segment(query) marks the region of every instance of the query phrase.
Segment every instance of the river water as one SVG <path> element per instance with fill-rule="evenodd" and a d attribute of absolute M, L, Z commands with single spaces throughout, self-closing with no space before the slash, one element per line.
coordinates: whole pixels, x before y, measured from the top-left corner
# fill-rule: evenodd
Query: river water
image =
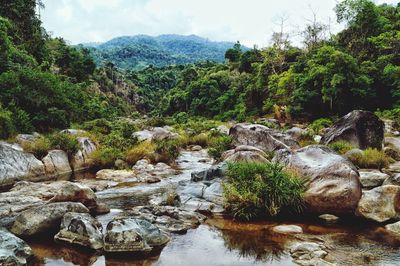
<path fill-rule="evenodd" d="M 108 265 L 164 265 L 183 266 L 224 265 L 228 266 L 245 265 L 295 265 L 285 246 L 289 241 L 293 241 L 293 237 L 283 236 L 272 234 L 270 229 L 279 223 L 273 222 L 241 223 L 219 217 L 211 217 L 196 229 L 189 230 L 185 235 L 172 235 L 172 239 L 162 251 L 147 258 L 133 257 L 117 258 L 107 257 L 81 247 L 72 247 L 67 245 L 56 243 L 50 238 L 44 238 L 27 241 L 32 248 L 35 255 L 34 265 L 60 266 L 65 265 L 94 265 L 99 266 Z M 323 241 L 328 248 L 329 252 L 338 265 L 400 265 L 400 241 L 386 234 L 381 227 L 370 224 L 363 224 L 357 221 L 347 221 L 341 224 L 331 225 L 325 225 L 317 221 L 298 222 L 294 219 L 290 224 L 296 224 L 302 227 L 304 231 L 302 237 L 308 240 Z M 177 175 L 170 176 L 155 184 L 124 185 L 105 190 L 97 193 L 99 200 L 111 207 L 111 213 L 97 217 L 104 227 L 117 214 L 123 210 L 139 205 L 147 204 L 152 195 L 176 188 L 179 181 L 189 181 L 191 172 L 207 169 L 211 163 L 203 159 L 209 159 L 204 151 L 198 152 L 192 152 L 184 151 L 179 158 L 177 162 L 182 171 Z M 280 224 L 290 222 L 284 220 Z"/>

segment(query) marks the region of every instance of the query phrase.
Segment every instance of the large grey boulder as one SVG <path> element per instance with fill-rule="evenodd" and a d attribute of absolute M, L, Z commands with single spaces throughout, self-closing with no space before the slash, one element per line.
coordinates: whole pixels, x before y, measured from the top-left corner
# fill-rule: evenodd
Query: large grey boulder
<path fill-rule="evenodd" d="M 273 160 L 282 164 L 294 170 L 307 180 L 307 189 L 304 195 L 304 199 L 307 206 L 308 211 L 319 213 L 330 213 L 334 214 L 353 213 L 361 196 L 361 187 L 358 172 L 356 168 L 351 162 L 325 146 L 319 145 L 311 145 L 293 152 L 282 150 L 277 152 Z"/>
<path fill-rule="evenodd" d="M 357 215 L 365 218 L 371 220 L 378 222 L 383 222 L 388 221 L 392 219 L 400 219 L 400 186 L 387 185 L 379 187 L 367 191 L 363 191 L 362 197 L 358 204 Z"/>
<path fill-rule="evenodd" d="M 38 207 L 22 212 L 16 219 L 13 224 L 11 228 L 11 232 L 18 236 L 31 236 L 43 233 L 49 230 L 55 229 L 60 226 L 61 220 L 65 214 L 69 212 L 88 213 L 89 211 L 84 205 L 80 203 L 66 202 L 61 202 L 57 203 L 51 203 Z"/>
<path fill-rule="evenodd" d="M 90 248 L 95 250 L 99 250 L 103 248 L 103 244 L 102 225 L 94 218 L 90 214 L 84 213 L 77 213 L 71 212 L 65 214 L 62 220 L 59 233 L 55 235 L 54 239 L 58 241 L 65 242 L 82 246 Z"/>
<path fill-rule="evenodd" d="M 345 141 L 350 143 L 356 147 L 362 149 L 371 148 L 382 149 L 384 136 L 384 122 L 371 112 L 367 111 L 355 110 L 338 120 L 333 126 L 329 128 L 321 139 L 321 143 L 328 144 L 337 141 Z"/>
<path fill-rule="evenodd" d="M 132 252 L 148 252 L 154 249 L 157 249 L 162 247 L 169 242 L 170 238 L 167 234 L 161 231 L 158 227 L 143 219 L 129 218 L 117 218 L 108 223 L 104 241 L 104 250 L 111 253 Z"/>
<path fill-rule="evenodd" d="M 45 172 L 45 168 L 43 163 L 39 160 L 32 154 L 24 152 L 17 146 L 1 142 L 0 145 L 0 189 L 11 186 L 17 182 L 22 180 L 33 181 L 38 181 L 46 179 Z"/>
<path fill-rule="evenodd" d="M 290 253 L 294 261 L 297 265 L 306 266 L 332 266 L 336 265 L 325 260 L 328 254 L 327 249 L 323 244 L 311 242 L 303 242 L 297 241 L 292 244 L 290 248 Z"/>
<path fill-rule="evenodd" d="M 32 255 L 32 251 L 30 247 L 22 240 L 4 229 L 0 229 L 0 265 L 9 266 L 18 266 L 27 265 L 29 259 Z"/>
<path fill-rule="evenodd" d="M 150 130 L 144 130 L 133 133 L 132 137 L 136 138 L 140 141 L 147 141 L 145 140 L 152 141 L 169 140 L 178 138 L 180 136 L 176 133 L 171 132 L 169 128 L 156 127 Z"/>
<path fill-rule="evenodd" d="M 42 160 L 44 164 L 47 176 L 61 176 L 68 175 L 72 173 L 72 169 L 69 163 L 68 155 L 64 151 L 60 150 L 52 150 L 48 152 L 48 154 Z"/>
<path fill-rule="evenodd" d="M 88 168 L 91 162 L 91 154 L 97 149 L 96 145 L 90 138 L 86 137 L 77 137 L 78 142 L 80 146 L 80 148 L 78 152 L 73 156 L 72 161 L 72 167 L 75 172 L 78 172 L 84 170 Z"/>
<path fill-rule="evenodd" d="M 284 133 L 269 128 L 262 125 L 243 123 L 234 125 L 230 130 L 228 134 L 232 137 L 234 145 L 238 146 L 243 145 L 253 146 L 264 151 L 270 152 L 275 151 L 280 149 L 284 149 L 299 148 L 299 144 L 290 136 Z"/>
<path fill-rule="evenodd" d="M 229 150 L 223 153 L 222 156 L 222 160 L 226 161 L 227 162 L 250 162 L 267 163 L 269 162 L 267 158 L 268 156 L 265 152 L 258 148 L 246 145 L 241 145 L 232 150 Z"/>

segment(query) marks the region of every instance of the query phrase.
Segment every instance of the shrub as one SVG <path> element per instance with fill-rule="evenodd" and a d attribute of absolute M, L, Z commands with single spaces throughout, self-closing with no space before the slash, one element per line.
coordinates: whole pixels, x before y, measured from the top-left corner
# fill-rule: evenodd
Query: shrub
<path fill-rule="evenodd" d="M 387 167 L 390 163 L 390 158 L 382 151 L 380 151 L 376 149 L 369 148 L 367 149 L 361 153 L 355 153 L 350 155 L 349 158 L 355 165 L 361 168 L 372 168 L 381 169 Z"/>
<path fill-rule="evenodd" d="M 179 124 L 183 124 L 188 122 L 189 118 L 188 114 L 185 112 L 180 112 L 176 114 L 175 113 L 174 118 L 175 122 Z"/>
<path fill-rule="evenodd" d="M 12 113 L 8 111 L 1 108 L 1 105 L 0 108 L 0 139 L 4 139 L 8 138 L 13 134 L 15 129 L 12 120 Z"/>
<path fill-rule="evenodd" d="M 115 148 L 107 147 L 102 147 L 94 151 L 91 155 L 91 166 L 97 168 L 108 168 L 113 167 L 115 162 L 117 159 L 121 159 L 123 157 L 121 151 Z"/>
<path fill-rule="evenodd" d="M 149 141 L 145 141 L 140 143 L 126 152 L 126 160 L 129 164 L 133 165 L 138 161 L 147 157 L 155 151 L 155 145 Z"/>
<path fill-rule="evenodd" d="M 281 211 L 297 212 L 301 212 L 303 208 L 303 194 L 305 190 L 305 181 L 291 172 L 283 170 L 281 166 L 277 164 L 245 163 L 232 163 L 228 165 L 227 177 L 228 175 L 228 182 L 224 184 L 224 194 L 226 209 L 234 218 L 248 220 L 264 217 L 274 217 L 281 213 Z"/>
<path fill-rule="evenodd" d="M 314 133 L 315 134 L 319 134 L 320 130 L 324 128 L 330 127 L 333 123 L 331 119 L 325 118 L 321 118 L 316 120 L 309 125 L 309 127 Z"/>
<path fill-rule="evenodd" d="M 153 163 L 162 162 L 169 164 L 171 164 L 175 162 L 180 153 L 181 144 L 180 144 L 179 140 L 162 140 L 164 141 L 159 141 L 155 142 L 155 148 L 154 153 L 150 154 L 149 157 L 150 159 Z"/>
<path fill-rule="evenodd" d="M 220 159 L 223 153 L 231 148 L 232 140 L 232 139 L 230 136 L 226 135 L 222 135 L 218 137 L 212 139 L 208 149 L 208 154 L 215 159 L 218 160 Z"/>
<path fill-rule="evenodd" d="M 67 133 L 55 133 L 51 135 L 50 134 L 49 138 L 51 149 L 57 149 L 62 150 L 66 152 L 70 158 L 75 154 L 77 153 L 80 148 L 80 146 L 76 136 L 71 135 Z"/>
<path fill-rule="evenodd" d="M 349 151 L 353 149 L 354 147 L 351 143 L 344 141 L 337 141 L 329 144 L 328 145 L 331 149 L 339 153 L 340 154 L 344 154 Z"/>
<path fill-rule="evenodd" d="M 204 133 L 201 133 L 192 137 L 189 137 L 189 145 L 199 145 L 203 147 L 207 147 L 209 143 L 209 138 L 208 134 Z"/>
<path fill-rule="evenodd" d="M 123 132 L 117 131 L 112 131 L 111 133 L 103 137 L 102 144 L 108 147 L 118 149 L 123 151 L 128 149 L 135 145 L 137 143 L 137 139 L 135 138 L 130 135 L 129 137 L 124 137 Z"/>
<path fill-rule="evenodd" d="M 38 159 L 42 159 L 46 156 L 48 152 L 51 148 L 51 144 L 49 139 L 43 136 L 40 136 L 34 143 L 30 144 L 24 144 L 23 147 L 24 151 L 31 153 L 33 153 Z"/>
<path fill-rule="evenodd" d="M 107 120 L 103 118 L 102 119 L 98 119 L 86 122 L 83 124 L 82 129 L 93 132 L 103 134 L 108 134 L 111 132 L 112 128 L 112 127 L 111 123 Z"/>

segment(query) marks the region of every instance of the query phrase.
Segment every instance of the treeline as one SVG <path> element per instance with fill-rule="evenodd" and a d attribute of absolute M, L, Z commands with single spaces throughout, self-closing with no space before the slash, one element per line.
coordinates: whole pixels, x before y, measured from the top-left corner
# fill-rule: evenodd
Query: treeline
<path fill-rule="evenodd" d="M 121 115 L 131 110 L 128 104 L 114 94 L 109 96 L 101 90 L 101 80 L 108 81 L 108 88 L 113 88 L 115 82 L 103 70 L 96 70 L 96 67 L 87 49 L 76 49 L 66 44 L 65 40 L 58 38 L 51 38 L 42 27 L 41 22 L 37 14 L 37 10 L 42 4 L 35 0 L 0 0 L 0 138 L 6 138 L 17 132 L 48 131 L 53 129 L 69 127 L 71 123 L 84 121 L 97 118 Z"/>
<path fill-rule="evenodd" d="M 336 6 L 337 21 L 347 25 L 344 30 L 335 35 L 328 34 L 328 26 L 313 19 L 301 33 L 304 38 L 304 48 L 295 47 L 290 43 L 288 35 L 284 32 L 277 32 L 273 34 L 271 46 L 263 49 L 256 48 L 243 52 L 239 43 L 226 52 L 227 64 L 189 65 L 176 68 L 148 69 L 134 74 L 133 82 L 148 94 L 158 93 L 157 105 L 155 101 L 146 106 L 161 115 L 172 115 L 184 112 L 188 114 L 219 118 L 244 120 L 248 116 L 269 114 L 278 112 L 287 117 L 307 119 L 344 114 L 354 109 L 380 110 L 398 107 L 400 98 L 400 5 L 394 6 L 385 4 L 377 5 L 368 0 L 344 0 Z"/>

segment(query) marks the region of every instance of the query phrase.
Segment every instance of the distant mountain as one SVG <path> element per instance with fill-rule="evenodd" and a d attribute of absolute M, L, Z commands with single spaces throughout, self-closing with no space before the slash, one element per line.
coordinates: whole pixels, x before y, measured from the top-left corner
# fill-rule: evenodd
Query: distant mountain
<path fill-rule="evenodd" d="M 137 35 L 135 36 L 128 36 L 118 37 L 104 43 L 92 43 L 80 44 L 84 47 L 89 48 L 97 64 L 101 65 L 108 61 L 113 62 L 117 67 L 125 69 L 142 69 L 148 65 L 152 65 L 160 67 L 175 64 L 188 64 L 208 60 L 218 62 L 223 62 L 226 50 L 233 47 L 234 42 L 216 42 L 194 35 L 185 36 L 181 35 L 162 35 L 155 37 L 144 35 Z"/>

